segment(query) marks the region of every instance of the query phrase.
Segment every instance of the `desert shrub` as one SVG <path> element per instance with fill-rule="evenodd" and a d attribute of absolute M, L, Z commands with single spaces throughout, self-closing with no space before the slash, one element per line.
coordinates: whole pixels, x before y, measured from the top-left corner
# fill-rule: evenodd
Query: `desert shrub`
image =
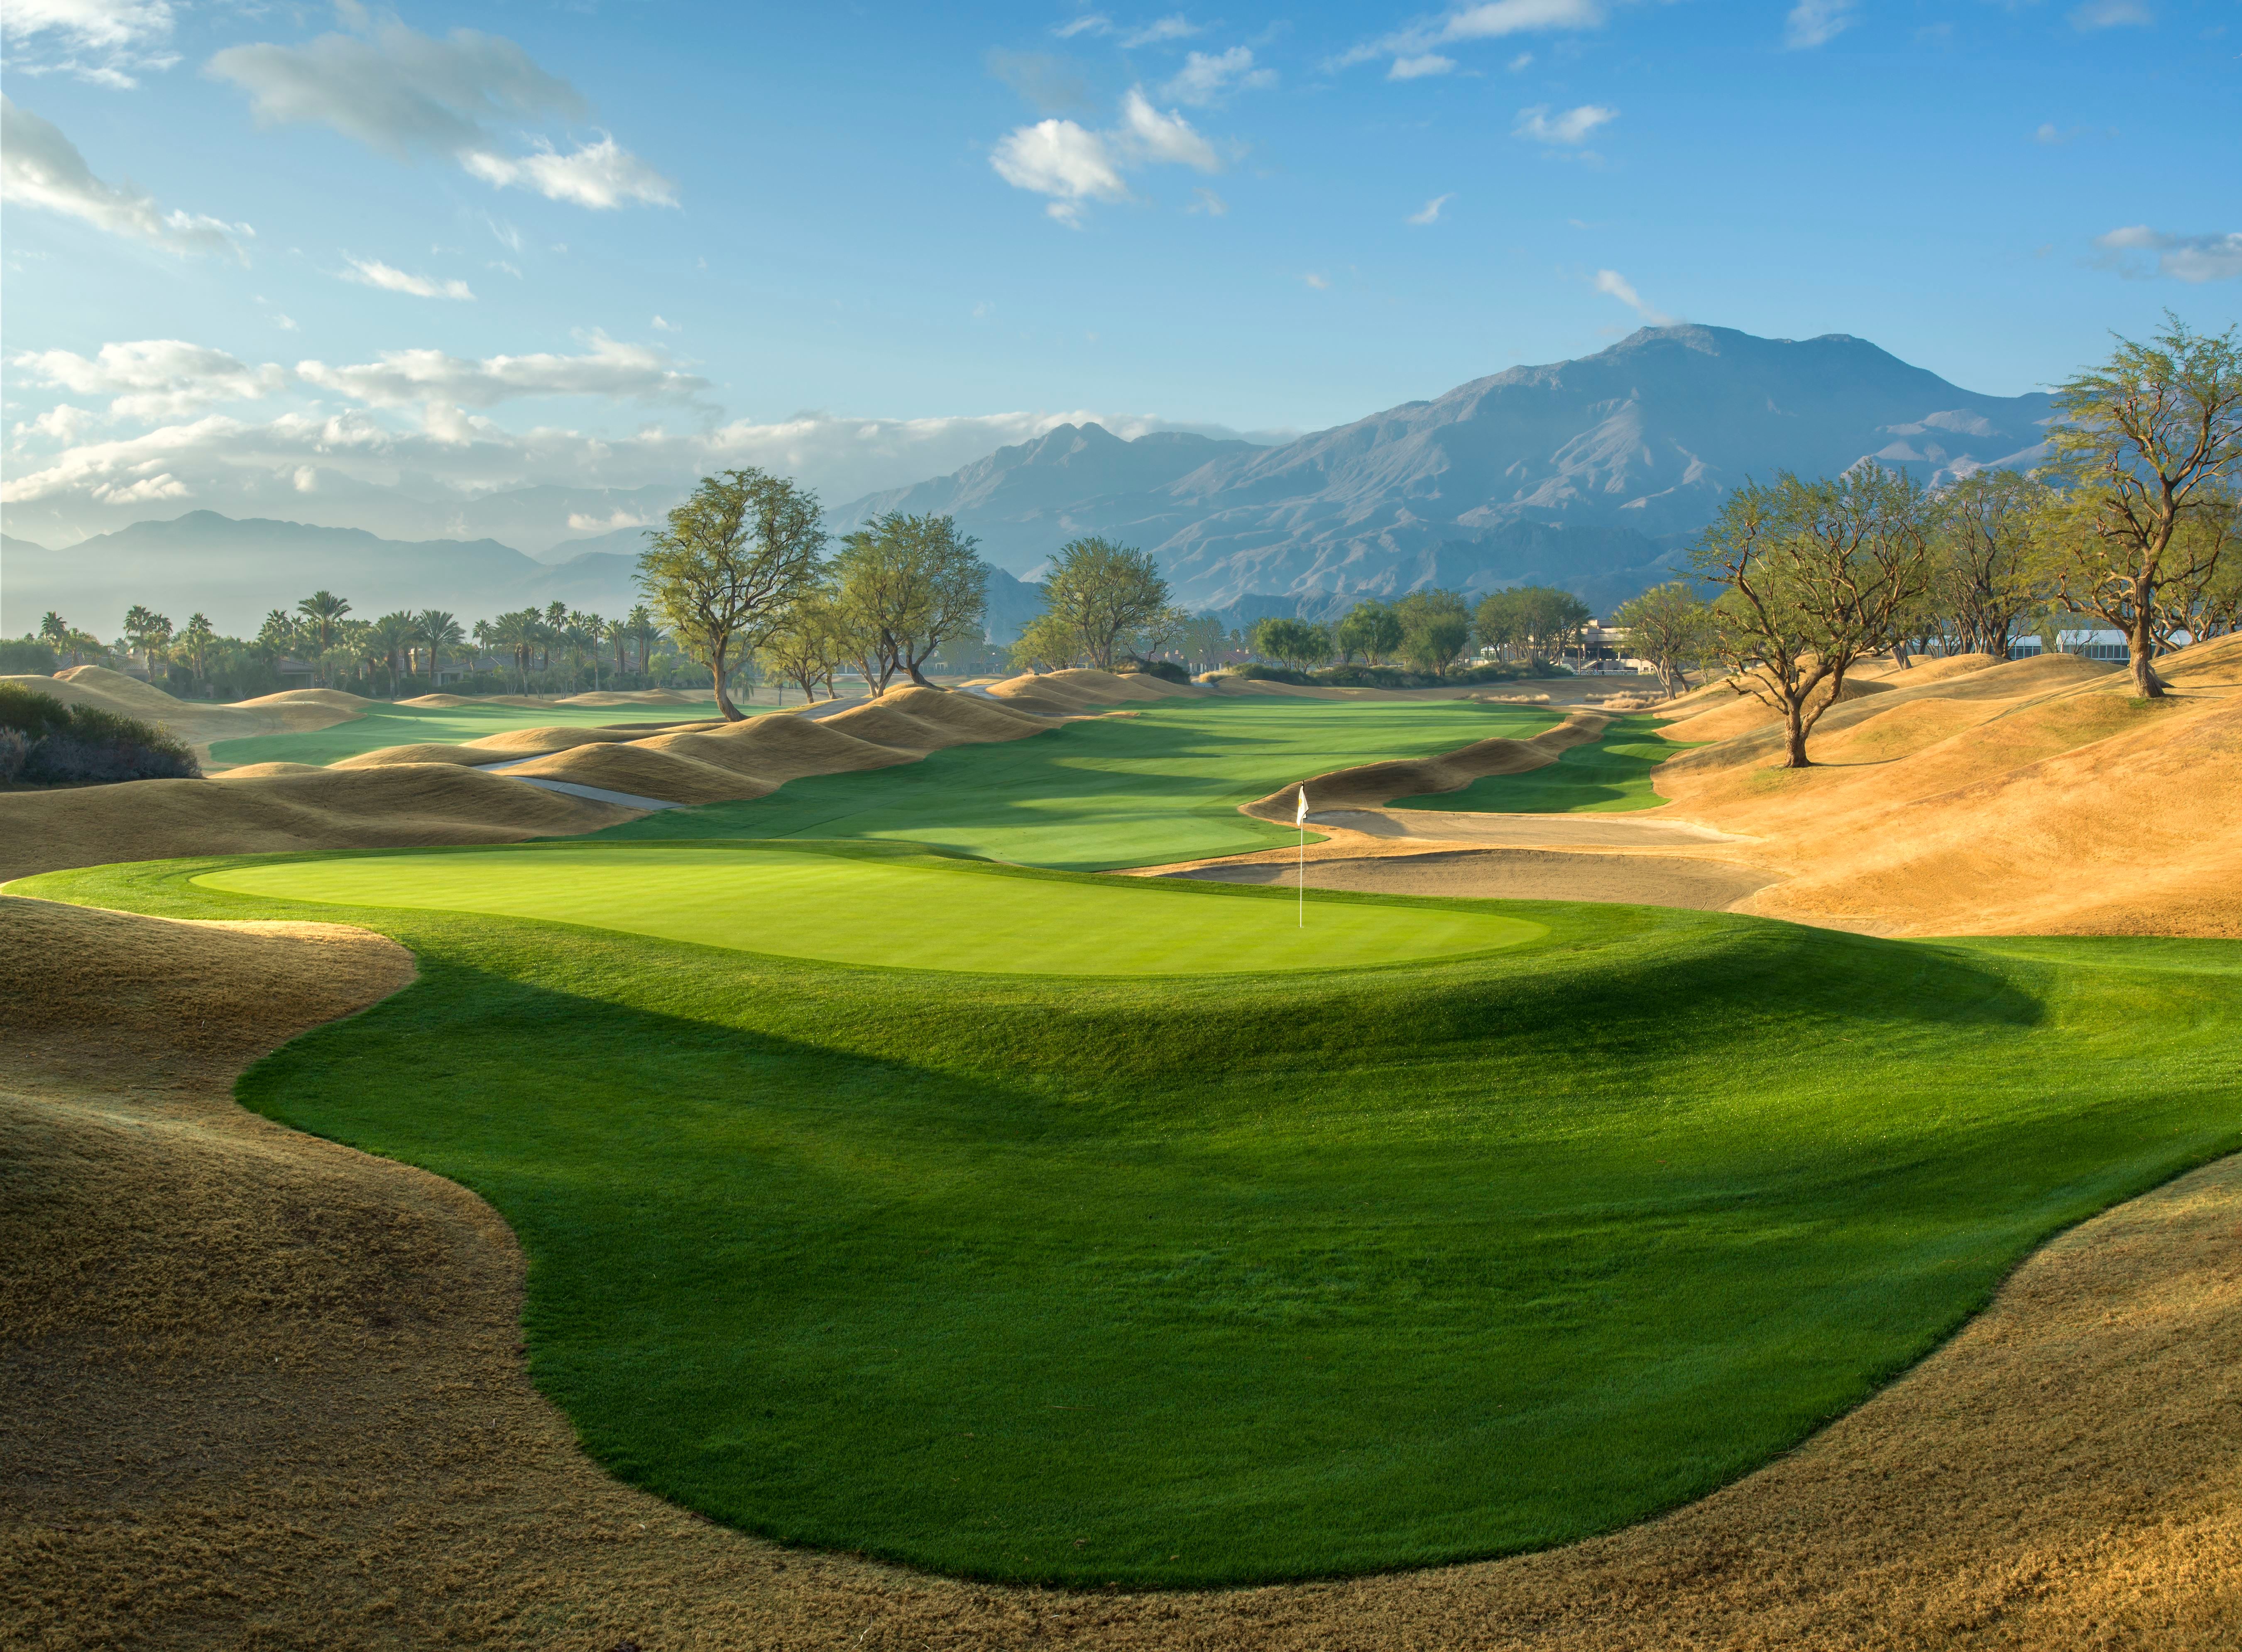
<path fill-rule="evenodd" d="M 1171 661 L 1138 659 L 1121 668 L 1129 672 L 1151 676 L 1164 681 L 1178 684 L 1188 684 L 1191 679 L 1189 673 L 1180 665 Z"/>
<path fill-rule="evenodd" d="M 86 705 L 66 706 L 54 696 L 0 683 L 0 729 L 12 734 L 21 751 L 5 780 L 37 784 L 99 783 L 161 778 L 198 778 L 201 772 L 189 747 L 166 730 L 129 717 Z M 0 769 L 9 766 L 0 755 Z"/>
<path fill-rule="evenodd" d="M 0 785 L 12 784 L 19 779 L 28 759 L 30 743 L 21 731 L 9 727 L 0 727 Z"/>
<path fill-rule="evenodd" d="M 36 638 L 26 637 L 22 639 L 0 639 L 0 675 L 51 675 L 57 667 L 58 659 L 50 644 Z"/>

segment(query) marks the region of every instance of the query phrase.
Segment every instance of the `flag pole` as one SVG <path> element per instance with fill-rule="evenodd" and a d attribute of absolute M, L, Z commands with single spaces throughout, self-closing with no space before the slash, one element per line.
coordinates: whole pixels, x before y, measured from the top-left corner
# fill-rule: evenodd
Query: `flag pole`
<path fill-rule="evenodd" d="M 1304 786 L 1299 789 L 1296 811 L 1296 822 L 1299 828 L 1299 842 L 1297 879 L 1298 900 L 1298 928 L 1305 929 L 1305 828 L 1308 808 Z"/>

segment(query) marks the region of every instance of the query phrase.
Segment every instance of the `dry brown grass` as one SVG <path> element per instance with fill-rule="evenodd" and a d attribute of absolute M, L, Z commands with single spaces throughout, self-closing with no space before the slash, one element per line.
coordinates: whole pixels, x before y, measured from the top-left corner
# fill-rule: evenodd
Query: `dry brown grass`
<path fill-rule="evenodd" d="M 410 966 L 386 940 L 321 926 L 188 926 L 0 898 L 0 949 L 37 961 L 0 1000 L 9 1063 L 0 1073 L 0 1644 L 27 1649 L 518 1647 L 557 1652 L 752 1648 L 1373 1649 L 1631 1652 L 1635 1649 L 2232 1649 L 2242 1602 L 2242 1160 L 2212 1167 L 2076 1230 L 2023 1266 L 1984 1315 L 1909 1376 L 1786 1459 L 1668 1518 L 1546 1555 L 1346 1582 L 1172 1596 L 1002 1589 L 772 1547 L 674 1509 L 601 1475 L 524 1377 L 519 1347 L 520 1261 L 502 1223 L 468 1193 L 433 1177 L 266 1124 L 228 1100 L 232 1075 L 259 1050 L 393 988 Z"/>
<path fill-rule="evenodd" d="M 292 690 L 228 705 L 182 700 L 147 683 L 105 667 L 87 665 L 70 668 L 54 676 L 17 676 L 1 679 L 70 704 L 84 704 L 159 725 L 187 742 L 206 768 L 211 766 L 211 742 L 258 735 L 319 730 L 351 719 L 371 702 L 335 690 Z"/>
<path fill-rule="evenodd" d="M 1526 739 L 1492 738 L 1426 759 L 1386 761 L 1324 772 L 1292 784 L 1242 807 L 1242 812 L 1265 819 L 1292 821 L 1299 789 L 1306 787 L 1312 808 L 1319 811 L 1376 807 L 1394 799 L 1459 791 L 1482 777 L 1524 772 L 1556 762 L 1565 750 L 1595 740 L 1611 723 L 1608 714 L 1576 710 L 1561 722 Z"/>

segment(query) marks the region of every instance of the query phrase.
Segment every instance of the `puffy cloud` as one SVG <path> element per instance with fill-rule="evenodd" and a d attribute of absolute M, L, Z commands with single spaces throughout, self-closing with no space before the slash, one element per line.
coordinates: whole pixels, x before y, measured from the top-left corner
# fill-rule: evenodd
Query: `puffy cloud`
<path fill-rule="evenodd" d="M 1784 45 L 1792 50 L 1818 48 L 1852 25 L 1855 0 L 1799 0 L 1785 18 Z"/>
<path fill-rule="evenodd" d="M 2192 284 L 2242 278 L 2242 232 L 2188 236 L 2158 231 L 2145 224 L 2119 228 L 2096 238 L 2095 244 L 2104 251 L 2106 265 L 2137 279 L 2159 275 Z M 2152 264 L 2125 259 L 2122 255 L 2130 252 L 2154 255 Z"/>
<path fill-rule="evenodd" d="M 1124 97 L 1121 139 L 1138 157 L 1148 162 L 1185 164 L 1205 172 L 1219 171 L 1222 163 L 1213 146 L 1174 110 L 1164 115 L 1144 97 L 1140 90 L 1132 87 Z"/>
<path fill-rule="evenodd" d="M 1594 130 L 1616 118 L 1618 110 L 1588 104 L 1552 116 L 1549 105 L 1544 104 L 1520 110 L 1514 127 L 1514 135 L 1551 145 L 1578 146 L 1585 143 Z"/>
<path fill-rule="evenodd" d="M 39 383 L 80 395 L 111 397 L 109 416 L 151 422 L 182 417 L 219 403 L 259 399 L 282 391 L 289 381 L 285 371 L 275 363 L 254 368 L 226 352 L 180 341 L 161 339 L 106 344 L 92 359 L 63 350 L 17 353 L 10 364 Z M 74 440 L 76 431 L 55 429 L 47 432 Z M 56 412 L 77 413 L 65 405 Z"/>
<path fill-rule="evenodd" d="M 998 142 L 991 154 L 991 164 L 1001 177 L 1014 187 L 1053 197 L 1045 208 L 1052 217 L 1071 225 L 1079 224 L 1081 204 L 1092 199 L 1124 200 L 1129 194 L 1104 138 L 1069 120 L 1054 118 L 1018 128 Z"/>
<path fill-rule="evenodd" d="M 208 71 L 248 92 L 256 118 L 266 124 L 319 124 L 401 160 L 424 151 L 446 156 L 494 187 L 524 187 L 556 200 L 602 210 L 634 201 L 675 205 L 675 186 L 606 135 L 565 155 L 543 140 L 528 156 L 504 155 L 486 130 L 486 121 L 520 124 L 544 117 L 580 118 L 590 113 L 587 103 L 569 83 L 542 70 L 514 42 L 465 29 L 438 41 L 392 20 L 366 36 L 330 33 L 298 48 L 262 43 L 225 49 L 211 57 Z"/>
<path fill-rule="evenodd" d="M 176 55 L 157 48 L 172 31 L 174 18 L 171 0 L 8 0 L 0 9 L 0 30 L 10 48 L 9 69 L 24 74 L 66 73 L 98 84 L 125 90 L 137 84 L 131 70 L 168 68 L 178 61 Z"/>
<path fill-rule="evenodd" d="M 230 252 L 241 257 L 240 242 L 255 235 L 252 228 L 180 211 L 160 211 L 151 195 L 126 184 L 113 186 L 94 175 L 76 146 L 52 124 L 0 96 L 0 199 L 73 217 L 105 231 L 152 244 L 178 254 Z"/>
<path fill-rule="evenodd" d="M 347 260 L 348 268 L 340 275 L 342 279 L 383 290 L 422 298 L 470 301 L 476 296 L 464 281 L 457 279 L 440 280 L 404 271 L 380 261 L 352 257 Z"/>
<path fill-rule="evenodd" d="M 565 156 L 546 144 L 527 157 L 509 157 L 488 151 L 462 154 L 461 163 L 471 174 L 500 187 L 526 187 L 549 198 L 597 210 L 612 210 L 631 201 L 673 206 L 677 205 L 675 184 L 603 134 L 598 142 L 582 144 Z"/>
<path fill-rule="evenodd" d="M 1631 284 L 1617 271 L 1600 269 L 1594 279 L 1594 291 L 1614 298 L 1632 310 L 1648 325 L 1661 327 L 1675 324 L 1676 318 L 1658 311 L 1643 301 Z"/>
<path fill-rule="evenodd" d="M 432 404 L 486 408 L 513 398 L 590 395 L 620 400 L 693 401 L 708 388 L 708 380 L 676 371 L 664 351 L 616 341 L 596 332 L 587 337 L 588 352 L 573 357 L 547 353 L 467 359 L 429 348 L 381 352 L 376 363 L 333 368 L 315 360 L 300 363 L 296 371 L 305 382 L 378 408 Z"/>
<path fill-rule="evenodd" d="M 1444 45 L 1503 37 L 1521 33 L 1584 31 L 1601 28 L 1607 18 L 1604 0 L 1484 0 L 1480 3 L 1456 6 L 1436 17 L 1420 19 L 1384 37 L 1358 45 L 1332 60 L 1332 67 L 1341 68 L 1381 58 L 1395 60 L 1388 78 L 1406 79 L 1445 72 L 1453 64 L 1434 50 Z"/>
<path fill-rule="evenodd" d="M 1162 87 L 1164 96 L 1195 107 L 1213 106 L 1234 90 L 1266 89 L 1278 83 L 1275 70 L 1255 68 L 1253 52 L 1241 45 L 1214 55 L 1194 50 L 1188 54 L 1184 67 Z"/>
<path fill-rule="evenodd" d="M 1440 195 L 1428 201 L 1420 211 L 1409 216 L 1406 221 L 1412 225 L 1428 226 L 1438 222 L 1445 204 L 1454 197 L 1453 193 Z"/>

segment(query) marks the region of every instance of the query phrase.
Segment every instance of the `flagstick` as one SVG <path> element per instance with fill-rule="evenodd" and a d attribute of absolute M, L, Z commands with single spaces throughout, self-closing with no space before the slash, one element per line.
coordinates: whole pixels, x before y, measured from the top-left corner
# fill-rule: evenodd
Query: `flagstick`
<path fill-rule="evenodd" d="M 1297 813 L 1300 836 L 1297 880 L 1298 894 L 1298 927 L 1304 930 L 1305 925 L 1305 826 L 1306 810 L 1304 787 L 1300 793 Z"/>

